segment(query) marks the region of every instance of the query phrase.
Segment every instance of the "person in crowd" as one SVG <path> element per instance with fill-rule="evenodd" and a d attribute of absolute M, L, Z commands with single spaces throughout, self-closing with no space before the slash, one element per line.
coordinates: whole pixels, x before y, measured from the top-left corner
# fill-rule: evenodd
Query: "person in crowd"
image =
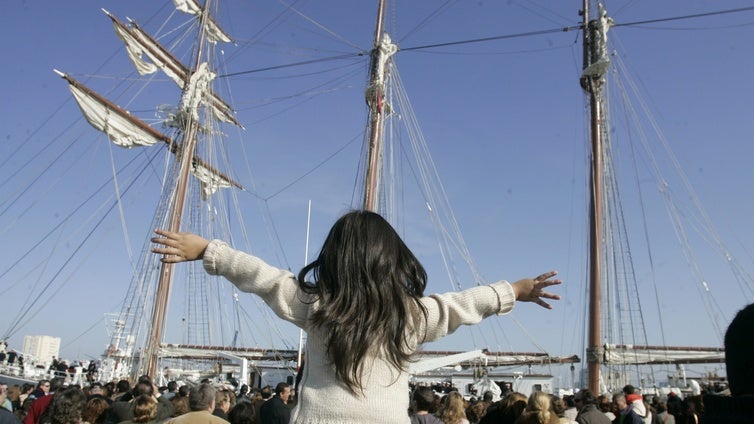
<path fill-rule="evenodd" d="M 9 387 L 6 382 L 0 382 L 0 390 L 4 395 L 3 400 L 0 404 L 0 408 L 6 409 L 10 412 L 13 412 L 13 403 L 10 398 Z"/>
<path fill-rule="evenodd" d="M 122 400 L 115 401 L 111 406 L 109 414 L 109 422 L 116 424 L 133 418 L 133 402 L 139 395 L 146 395 L 154 397 L 158 404 L 156 420 L 161 421 L 173 415 L 173 406 L 170 400 L 161 397 L 157 397 L 157 392 L 156 388 L 149 377 L 142 376 L 132 390 L 130 396 L 123 396 L 119 399 L 129 399 L 128 401 Z"/>
<path fill-rule="evenodd" d="M 484 416 L 489 405 L 482 400 L 471 400 L 466 409 L 466 414 L 468 421 L 472 424 L 478 424 L 479 422 Z"/>
<path fill-rule="evenodd" d="M 175 396 L 178 392 L 178 385 L 176 381 L 169 381 L 167 385 L 167 389 L 165 393 L 163 395 L 166 399 L 170 399 Z"/>
<path fill-rule="evenodd" d="M 35 389 L 35 385 L 28 383 L 24 383 L 21 387 L 21 392 L 19 396 L 19 400 L 22 405 L 25 401 L 31 394 L 34 390 Z"/>
<path fill-rule="evenodd" d="M 149 394 L 140 394 L 131 403 L 131 409 L 132 419 L 121 422 L 120 424 L 152 424 L 157 422 L 158 406 L 158 402 L 155 397 Z"/>
<path fill-rule="evenodd" d="M 731 423 L 729 424 L 754 423 L 754 354 L 754 336 L 754 302 L 738 312 L 727 328 L 724 339 L 726 372 L 729 384 L 730 396 L 722 396 L 711 394 L 706 395 L 703 399 L 705 410 L 701 418 L 702 424 Z"/>
<path fill-rule="evenodd" d="M 173 413 L 170 417 L 176 417 L 184 414 L 190 412 L 189 403 L 189 396 L 183 396 L 177 395 L 170 399 L 170 401 L 173 406 Z"/>
<path fill-rule="evenodd" d="M 49 413 L 45 414 L 39 421 L 43 424 L 83 424 L 83 413 L 86 406 L 87 399 L 85 393 L 79 388 L 74 386 L 63 390 L 59 393 L 54 393 L 52 403 L 50 407 Z"/>
<path fill-rule="evenodd" d="M 252 404 L 248 400 L 242 402 L 240 401 L 232 408 L 228 414 L 228 421 L 232 424 L 252 424 L 256 423 L 254 416 L 254 408 Z"/>
<path fill-rule="evenodd" d="M 442 424 L 442 421 L 434 415 L 435 397 L 434 392 L 431 387 L 425 386 L 417 386 L 414 390 L 412 395 L 413 411 L 410 418 L 411 420 L 411 424 Z"/>
<path fill-rule="evenodd" d="M 231 407 L 231 400 L 229 395 L 226 390 L 217 390 L 215 404 L 215 408 L 212 413 L 216 416 L 222 418 L 227 421 L 228 417 L 227 413 L 228 413 Z"/>
<path fill-rule="evenodd" d="M 597 397 L 596 405 L 599 410 L 608 417 L 611 423 L 616 417 L 613 411 L 612 412 L 613 406 L 611 400 L 609 397 L 603 394 L 598 396 Z"/>
<path fill-rule="evenodd" d="M 189 395 L 189 404 L 190 412 L 184 414 L 169 420 L 166 424 L 228 424 L 226 420 L 211 414 L 215 407 L 216 390 L 210 383 L 203 383 L 192 389 Z"/>
<path fill-rule="evenodd" d="M 575 404 L 574 399 L 575 395 L 567 395 L 563 397 L 563 399 L 567 406 L 566 410 L 564 412 L 564 416 L 571 419 L 571 420 L 575 421 L 578 414 L 578 409 Z"/>
<path fill-rule="evenodd" d="M 127 401 L 131 400 L 131 391 L 132 389 L 131 384 L 128 380 L 122 379 L 117 382 L 114 396 L 113 401 Z"/>
<path fill-rule="evenodd" d="M 591 390 L 587 389 L 583 389 L 574 395 L 574 401 L 579 411 L 576 420 L 577 423 L 582 424 L 610 424 L 611 422 L 609 418 L 601 411 L 597 407 L 597 398 Z"/>
<path fill-rule="evenodd" d="M 554 395 L 551 395 L 551 401 L 552 409 L 555 414 L 558 418 L 558 424 L 576 424 L 576 422 L 569 417 L 565 416 L 565 412 L 567 408 L 567 405 L 564 399 Z"/>
<path fill-rule="evenodd" d="M 38 382 L 36 387 L 29 396 L 35 399 L 40 398 L 46 396 L 49 392 L 51 388 L 51 384 L 50 380 L 43 379 Z"/>
<path fill-rule="evenodd" d="M 509 391 L 500 401 L 495 403 L 488 408 L 487 413 L 480 422 L 480 424 L 514 424 L 516 420 L 523 412 L 527 405 L 528 398 L 521 393 Z"/>
<path fill-rule="evenodd" d="M 14 413 L 10 411 L 3 407 L 0 407 L 0 424 L 20 424 L 18 419 Z M 0 404 L 3 404 L 5 402 L 7 395 L 7 389 L 0 388 Z"/>
<path fill-rule="evenodd" d="M 239 389 L 239 392 L 236 398 L 237 403 L 244 402 L 251 402 L 250 392 L 249 390 L 249 386 L 245 384 L 242 384 Z"/>
<path fill-rule="evenodd" d="M 652 424 L 652 414 L 645 403 L 643 397 L 634 386 L 629 384 L 623 387 L 622 391 L 623 391 L 627 403 L 638 416 L 641 417 L 644 424 Z"/>
<path fill-rule="evenodd" d="M 261 406 L 259 415 L 261 424 L 286 424 L 290 421 L 291 411 L 287 404 L 291 391 L 290 387 L 287 383 L 281 382 L 277 384 L 275 391 L 275 395 L 267 401 Z"/>
<path fill-rule="evenodd" d="M 272 267 L 258 258 L 231 248 L 219 240 L 209 241 L 195 234 L 156 230 L 157 236 L 151 240 L 161 246 L 151 249 L 162 256 L 164 264 L 203 259 L 205 270 L 211 274 L 224 276 L 242 290 L 259 295 L 278 315 L 307 331 L 307 360 L 297 406 L 293 412 L 294 423 L 300 416 L 312 421 L 364 422 L 369 421 L 408 422 L 408 363 L 410 357 L 420 344 L 440 339 L 463 325 L 474 324 L 489 316 L 511 312 L 516 301 L 533 302 L 545 308 L 552 308 L 544 299 L 560 299 L 544 290 L 562 281 L 552 279 L 557 272 L 549 272 L 511 284 L 503 281 L 462 291 L 424 297 L 427 277 L 425 270 L 388 222 L 378 214 L 367 211 L 352 211 L 341 217 L 331 229 L 317 258 L 301 270 L 297 277 L 288 271 Z M 375 405 L 392 405 L 387 410 Z"/>
<path fill-rule="evenodd" d="M 83 421 L 89 424 L 105 424 L 107 421 L 108 415 L 107 411 L 110 405 L 107 398 L 97 396 L 93 397 L 90 396 L 82 414 Z"/>
<path fill-rule="evenodd" d="M 557 424 L 559 420 L 552 407 L 551 398 L 549 394 L 539 391 L 535 391 L 528 397 L 527 405 L 525 409 L 515 422 L 515 424 Z"/>
<path fill-rule="evenodd" d="M 658 399 L 655 409 L 656 409 L 656 423 L 663 424 L 676 424 L 675 417 L 668 412 L 667 404 L 666 400 Z"/>
<path fill-rule="evenodd" d="M 39 424 L 40 418 L 51 404 L 55 393 L 63 389 L 64 385 L 64 378 L 56 377 L 50 380 L 44 380 L 40 381 L 38 388 L 45 394 L 35 399 L 26 415 L 24 419 L 24 424 Z"/>
<path fill-rule="evenodd" d="M 271 386 L 267 385 L 259 391 L 258 396 L 254 396 L 252 400 L 253 405 L 255 410 L 255 418 L 257 422 L 260 422 L 260 418 L 259 416 L 262 405 L 270 399 L 271 399 L 273 394 Z"/>
<path fill-rule="evenodd" d="M 625 394 L 621 392 L 613 396 L 613 402 L 615 406 L 615 410 L 617 411 L 615 420 L 612 422 L 615 424 L 643 424 L 643 419 L 638 415 L 627 401 Z"/>
<path fill-rule="evenodd" d="M 107 396 L 105 392 L 102 384 L 98 382 L 93 382 L 88 389 L 88 398 L 89 400 L 97 398 L 104 400 L 109 406 L 113 403 L 112 399 L 108 396 Z"/>
<path fill-rule="evenodd" d="M 464 399 L 462 395 L 456 391 L 452 391 L 445 396 L 442 400 L 442 405 L 436 414 L 443 424 L 470 424 L 466 417 L 465 411 L 466 407 Z"/>

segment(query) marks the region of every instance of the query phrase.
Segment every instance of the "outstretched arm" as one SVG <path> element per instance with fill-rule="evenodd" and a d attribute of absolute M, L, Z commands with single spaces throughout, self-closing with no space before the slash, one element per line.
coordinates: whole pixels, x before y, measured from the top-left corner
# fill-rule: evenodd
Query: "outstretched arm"
<path fill-rule="evenodd" d="M 195 234 L 186 232 L 175 232 L 158 229 L 154 232 L 162 237 L 152 237 L 151 242 L 165 246 L 152 248 L 152 252 L 165 255 L 160 260 L 164 263 L 175 263 L 202 259 L 205 251 L 209 243 L 209 241 Z"/>
<path fill-rule="evenodd" d="M 547 309 L 552 309 L 551 305 L 541 298 L 556 300 L 560 300 L 560 296 L 544 291 L 549 286 L 561 284 L 562 280 L 556 279 L 551 281 L 551 278 L 557 275 L 557 271 L 551 271 L 540 275 L 533 279 L 529 278 L 520 280 L 512 284 L 513 289 L 516 296 L 516 300 L 522 302 L 533 302 Z"/>

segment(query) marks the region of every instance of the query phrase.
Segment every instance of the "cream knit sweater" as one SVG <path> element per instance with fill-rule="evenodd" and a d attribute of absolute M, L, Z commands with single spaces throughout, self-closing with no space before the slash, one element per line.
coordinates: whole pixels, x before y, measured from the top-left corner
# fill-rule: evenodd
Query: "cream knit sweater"
<path fill-rule="evenodd" d="M 364 393 L 356 397 L 335 378 L 335 372 L 327 357 L 326 348 L 323 343 L 326 337 L 319 328 L 308 325 L 308 318 L 318 305 L 309 301 L 309 295 L 301 292 L 294 275 L 290 272 L 273 267 L 256 257 L 233 249 L 222 241 L 214 240 L 207 247 L 204 257 L 204 267 L 208 273 L 225 277 L 243 291 L 253 293 L 261 297 L 279 317 L 307 331 L 306 363 L 300 387 L 297 407 L 292 412 L 291 423 L 410 423 L 408 412 L 409 403 L 408 374 L 393 367 L 380 356 L 378 346 L 363 368 Z M 504 280 L 490 285 L 474 287 L 463 291 L 431 295 L 421 299 L 428 312 L 425 340 L 416 340 L 416 345 L 436 340 L 456 330 L 459 326 L 474 324 L 491 315 L 508 313 L 514 308 L 515 296 L 511 285 Z M 423 325 L 416 334 L 425 334 Z"/>

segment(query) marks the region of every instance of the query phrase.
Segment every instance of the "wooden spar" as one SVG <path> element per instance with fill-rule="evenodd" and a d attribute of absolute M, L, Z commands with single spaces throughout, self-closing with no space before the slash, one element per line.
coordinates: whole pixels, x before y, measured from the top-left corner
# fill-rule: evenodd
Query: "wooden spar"
<path fill-rule="evenodd" d="M 143 367 L 143 373 L 156 380 L 160 346 L 163 338 L 166 315 L 173 278 L 173 264 L 167 263 L 162 263 L 152 316 L 150 329 L 144 354 L 146 358 Z M 192 113 L 188 110 L 185 126 L 181 151 L 179 173 L 169 218 L 168 229 L 173 232 L 179 232 L 181 228 L 182 218 L 187 191 L 193 156 L 199 124 Z M 199 38 L 199 44 L 192 72 L 192 76 L 199 67 L 203 55 L 206 36 L 204 24 L 206 20 L 211 0 L 206 0 L 201 22 Z"/>
<path fill-rule="evenodd" d="M 379 73 L 384 70 L 379 65 L 381 57 L 385 52 L 380 48 L 382 39 L 385 0 L 379 0 L 373 49 L 371 53 L 370 74 L 370 89 L 367 95 L 372 97 L 366 99 L 370 107 L 370 128 L 363 208 L 372 211 L 377 211 L 379 191 L 382 151 L 382 140 L 384 128 L 384 91 L 376 89 L 383 76 Z"/>
<path fill-rule="evenodd" d="M 65 73 L 56 70 L 54 71 L 71 85 L 79 89 L 98 102 L 108 108 L 108 110 L 127 120 L 156 139 L 162 141 L 173 154 L 177 154 L 179 150 L 177 145 L 172 138 L 155 129 L 140 119 L 134 116 L 116 104 L 91 89 Z M 209 163 L 194 155 L 191 163 L 204 167 L 214 175 L 216 175 L 230 184 L 242 190 L 246 189 L 239 183 L 210 165 Z"/>
<path fill-rule="evenodd" d="M 591 144 L 590 209 L 589 219 L 590 225 L 589 250 L 589 307 L 587 353 L 587 388 L 594 393 L 600 393 L 601 337 L 601 275 L 603 232 L 602 224 L 603 208 L 603 169 L 601 129 L 602 117 L 601 91 L 602 87 L 602 74 L 595 75 L 582 75 L 581 84 L 590 97 Z M 594 45 L 594 35 L 589 17 L 589 0 L 584 0 L 583 7 L 583 14 L 584 70 L 592 63 Z"/>

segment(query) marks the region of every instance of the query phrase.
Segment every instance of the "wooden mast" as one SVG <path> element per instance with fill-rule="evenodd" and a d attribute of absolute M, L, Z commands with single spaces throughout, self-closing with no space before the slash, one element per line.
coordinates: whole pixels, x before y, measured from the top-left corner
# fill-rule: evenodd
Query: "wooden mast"
<path fill-rule="evenodd" d="M 387 53 L 381 48 L 382 44 L 383 23 L 385 0 L 379 0 L 373 48 L 371 53 L 369 90 L 367 92 L 367 102 L 370 108 L 370 126 L 368 154 L 365 182 L 365 188 L 363 204 L 363 209 L 376 212 L 378 207 L 379 187 L 381 174 L 381 162 L 383 151 L 384 114 L 385 110 L 384 88 L 383 84 L 386 58 L 383 56 Z"/>
<path fill-rule="evenodd" d="M 594 393 L 600 393 L 600 366 L 602 361 L 601 318 L 603 231 L 603 199 L 604 195 L 603 178 L 603 124 L 605 119 L 603 106 L 604 72 L 607 66 L 606 43 L 606 32 L 609 26 L 608 19 L 601 8 L 598 9 L 598 16 L 590 21 L 589 8 L 589 0 L 583 0 L 583 18 L 584 68 L 580 81 L 582 87 L 589 96 L 590 104 L 591 171 L 590 176 L 590 194 L 589 281 L 589 304 L 587 354 L 587 388 Z"/>
<path fill-rule="evenodd" d="M 169 263 L 162 263 L 152 314 L 150 331 L 147 337 L 147 342 L 142 363 L 143 374 L 150 376 L 156 382 L 160 347 L 163 337 L 165 325 L 165 321 L 173 278 L 174 265 Z M 184 206 L 187 192 L 199 123 L 194 117 L 195 111 L 186 110 L 186 121 L 184 129 L 183 143 L 180 147 L 180 164 L 179 173 L 169 218 L 168 227 L 170 231 L 176 232 L 180 231 Z M 199 42 L 194 67 L 184 87 L 184 96 L 189 85 L 189 81 L 196 73 L 201 62 L 206 37 L 205 28 L 205 23 L 211 0 L 206 0 L 201 20 Z M 185 102 L 189 105 L 197 103 Z"/>

